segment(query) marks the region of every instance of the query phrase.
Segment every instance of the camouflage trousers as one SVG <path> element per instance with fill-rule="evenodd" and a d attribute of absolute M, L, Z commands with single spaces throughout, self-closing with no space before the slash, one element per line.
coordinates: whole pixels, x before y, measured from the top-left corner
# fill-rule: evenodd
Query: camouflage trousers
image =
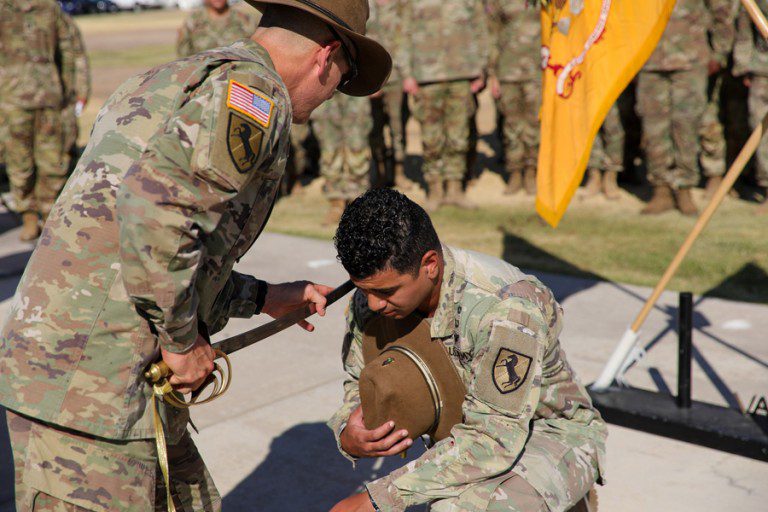
<path fill-rule="evenodd" d="M 57 108 L 46 108 L 29 110 L 10 107 L 4 107 L 1 112 L 0 121 L 8 124 L 8 135 L 5 141 L 5 158 L 12 195 L 18 212 L 34 211 L 48 215 L 66 180 L 66 170 L 64 166 L 64 156 L 61 110 Z"/>
<path fill-rule="evenodd" d="M 520 476 L 514 475 L 497 486 L 488 499 L 484 498 L 479 504 L 485 512 L 549 512 L 550 510 L 542 496 L 527 482 Z M 444 499 L 431 504 L 429 508 L 429 512 L 466 512 L 467 503 L 452 499 Z"/>
<path fill-rule="evenodd" d="M 371 139 L 374 151 L 379 150 L 391 154 L 395 162 L 403 163 L 405 151 L 404 140 L 404 131 L 402 111 L 404 97 L 401 82 L 397 81 L 384 86 L 381 97 L 372 100 L 373 129 Z M 384 135 L 388 130 L 388 138 Z"/>
<path fill-rule="evenodd" d="M 166 491 L 158 464 L 154 440 L 114 441 L 98 438 L 37 421 L 6 411 L 10 439 L 14 458 L 16 503 L 17 512 L 46 511 L 167 511 Z M 168 447 L 171 487 L 175 505 L 178 511 L 221 511 L 221 498 L 189 434 L 185 432 L 179 442 Z"/>
<path fill-rule="evenodd" d="M 320 145 L 320 159 L 321 175 L 325 178 L 324 191 L 326 197 L 331 200 L 336 199 L 351 200 L 365 192 L 370 186 L 369 174 L 371 161 L 371 152 L 369 140 L 372 124 L 370 102 L 367 97 L 354 97 L 337 94 L 334 98 L 319 107 L 313 117 L 313 128 Z"/>
<path fill-rule="evenodd" d="M 536 168 L 537 164 L 539 139 L 539 111 L 541 99 L 541 83 L 538 81 L 508 82 L 501 83 L 501 96 L 496 102 L 496 109 L 502 117 L 501 129 L 506 169 L 510 173 L 520 171 L 529 168 Z"/>
<path fill-rule="evenodd" d="M 598 169 L 609 172 L 622 172 L 624 155 L 623 157 L 625 135 L 621 122 L 619 110 L 616 103 L 610 109 L 594 141 L 588 165 L 589 168 Z"/>
<path fill-rule="evenodd" d="M 755 75 L 751 79 L 748 102 L 749 108 L 750 125 L 753 128 L 762 122 L 763 117 L 768 113 L 768 77 Z M 759 186 L 768 188 L 768 137 L 763 137 L 757 151 L 756 166 L 756 181 Z"/>
<path fill-rule="evenodd" d="M 645 71 L 640 73 L 637 87 L 638 113 L 642 121 L 643 131 L 643 142 L 648 170 L 648 178 L 652 185 L 667 185 L 675 189 L 695 187 L 699 180 L 698 166 L 699 134 L 702 118 L 706 105 L 706 88 L 707 72 L 705 68 L 691 70 L 663 72 Z"/>
<path fill-rule="evenodd" d="M 724 176 L 726 169 L 726 144 L 723 124 L 720 118 L 720 112 L 721 94 L 723 78 L 722 74 L 718 74 L 709 78 L 709 84 L 707 88 L 707 102 L 702 119 L 699 132 L 701 147 L 700 163 L 705 177 Z"/>
<path fill-rule="evenodd" d="M 477 104 L 474 96 L 470 89 L 470 82 L 466 80 L 419 85 L 421 90 L 413 98 L 413 116 L 421 125 L 423 152 L 423 173 L 425 177 L 438 176 L 446 180 L 462 180 L 467 172 L 468 160 L 471 156 L 470 149 L 470 142 Z"/>

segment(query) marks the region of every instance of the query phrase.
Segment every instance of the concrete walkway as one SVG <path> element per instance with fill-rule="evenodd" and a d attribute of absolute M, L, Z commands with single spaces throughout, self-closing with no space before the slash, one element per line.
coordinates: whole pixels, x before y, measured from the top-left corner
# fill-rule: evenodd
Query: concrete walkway
<path fill-rule="evenodd" d="M 233 356 L 234 382 L 226 397 L 194 410 L 193 419 L 201 431 L 195 438 L 224 497 L 225 510 L 270 511 L 326 511 L 339 499 L 357 490 L 364 481 L 381 476 L 404 463 L 400 458 L 362 461 L 355 470 L 337 453 L 331 433 L 324 424 L 341 402 L 343 377 L 340 360 L 344 305 L 333 306 L 326 318 L 316 321 L 317 331 L 311 335 L 295 327 Z M 608 484 L 599 490 L 600 512 L 765 510 L 768 502 L 768 464 L 611 425 L 608 447 Z M 695 360 L 693 390 L 695 399 L 728 405 L 768 391 L 768 307 L 709 298 L 696 298 Z M 562 341 L 570 361 L 585 383 L 595 379 L 616 343 L 650 292 L 644 288 L 544 274 L 537 275 L 554 290 L 566 311 Z M 306 278 L 334 286 L 346 279 L 330 243 L 266 233 L 237 268 L 272 282 Z M 676 294 L 666 293 L 646 323 L 640 337 L 648 349 L 648 355 L 627 373 L 630 384 L 650 389 L 674 388 L 676 365 Z M 0 219 L 0 316 L 4 313 L 30 248 L 16 244 L 16 230 L 7 231 L 8 217 Z M 0 504 L 8 500 L 12 480 L 6 433 L 0 428 Z M 216 339 L 233 335 L 268 319 L 256 317 L 255 321 L 232 321 Z M 411 457 L 419 456 L 419 450 L 412 450 Z"/>

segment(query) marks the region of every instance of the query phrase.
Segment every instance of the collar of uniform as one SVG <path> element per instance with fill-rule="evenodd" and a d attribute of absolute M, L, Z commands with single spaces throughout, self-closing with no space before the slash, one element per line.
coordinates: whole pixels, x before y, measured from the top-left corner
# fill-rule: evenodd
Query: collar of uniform
<path fill-rule="evenodd" d="M 264 61 L 268 68 L 275 72 L 276 76 L 277 74 L 276 69 L 273 61 L 268 51 L 263 46 L 249 38 L 247 38 L 242 40 L 245 47 L 252 53 Z"/>
<path fill-rule="evenodd" d="M 463 267 L 457 263 L 453 253 L 449 247 L 443 244 L 442 248 L 444 264 L 443 277 L 441 285 L 439 302 L 431 323 L 431 338 L 444 338 L 452 336 L 457 328 L 455 306 L 460 285 L 464 281 L 463 274 Z"/>

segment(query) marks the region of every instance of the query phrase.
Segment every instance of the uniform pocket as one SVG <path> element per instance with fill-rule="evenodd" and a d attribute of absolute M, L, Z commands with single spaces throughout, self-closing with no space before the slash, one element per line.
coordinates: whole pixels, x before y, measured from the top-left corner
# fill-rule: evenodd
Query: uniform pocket
<path fill-rule="evenodd" d="M 31 430 L 23 481 L 30 490 L 30 507 L 37 506 L 39 510 L 47 510 L 56 500 L 90 511 L 139 510 L 154 510 L 155 480 L 154 445 L 149 441 L 138 441 L 110 443 L 51 428 L 36 423 Z"/>

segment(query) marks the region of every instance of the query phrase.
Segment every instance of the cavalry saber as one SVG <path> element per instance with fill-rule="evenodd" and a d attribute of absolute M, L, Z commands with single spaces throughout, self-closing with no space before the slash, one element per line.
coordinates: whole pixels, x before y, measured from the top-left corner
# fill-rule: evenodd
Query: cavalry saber
<path fill-rule="evenodd" d="M 212 344 L 212 348 L 227 355 L 256 343 L 274 335 L 301 321 L 306 319 L 315 313 L 310 305 L 306 305 L 270 322 L 245 332 Z M 164 362 L 160 360 L 150 366 L 144 375 L 153 384 L 158 382 L 170 376 L 172 372 Z M 352 290 L 354 286 L 351 280 L 347 281 L 329 293 L 326 297 L 326 308 L 332 305 Z"/>

